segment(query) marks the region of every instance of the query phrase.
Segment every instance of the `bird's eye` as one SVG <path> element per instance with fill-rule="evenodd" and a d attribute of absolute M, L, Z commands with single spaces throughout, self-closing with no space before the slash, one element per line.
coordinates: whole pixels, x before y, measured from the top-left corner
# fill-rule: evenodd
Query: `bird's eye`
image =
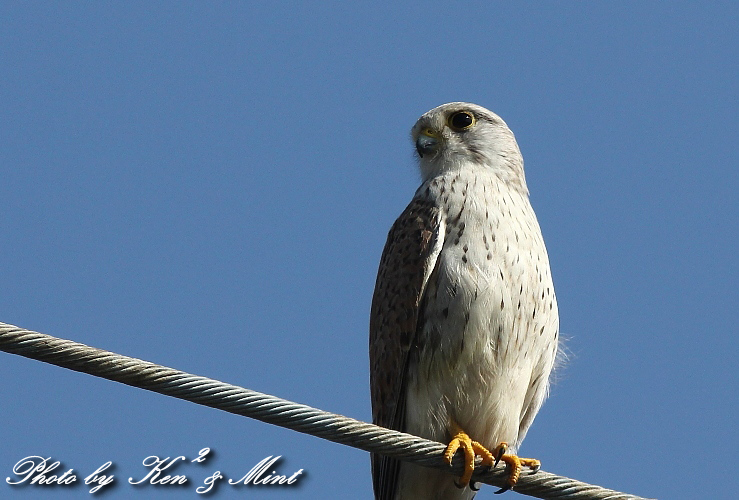
<path fill-rule="evenodd" d="M 451 128 L 457 131 L 461 131 L 466 130 L 473 126 L 475 122 L 474 114 L 466 111 L 460 111 L 451 115 L 448 120 L 448 123 Z"/>

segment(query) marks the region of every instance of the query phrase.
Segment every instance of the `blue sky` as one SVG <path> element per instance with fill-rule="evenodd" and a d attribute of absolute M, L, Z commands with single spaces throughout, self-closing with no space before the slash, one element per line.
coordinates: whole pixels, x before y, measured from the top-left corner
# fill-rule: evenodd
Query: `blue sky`
<path fill-rule="evenodd" d="M 540 457 L 546 470 L 632 493 L 661 498 L 732 498 L 739 486 L 730 466 L 738 445 L 737 304 L 739 81 L 738 7 L 731 2 L 447 3 L 401 3 L 392 7 L 363 2 L 283 3 L 7 2 L 0 5 L 0 257 L 0 321 L 203 375 L 369 421 L 367 324 L 376 270 L 387 231 L 419 184 L 408 131 L 421 113 L 446 101 L 469 100 L 498 112 L 514 130 L 525 158 L 528 186 L 548 246 L 569 357 L 523 446 L 522 455 Z M 54 458 L 83 478 L 110 459 L 117 482 L 103 498 L 197 498 L 194 488 L 216 470 L 238 478 L 266 456 L 283 455 L 280 472 L 306 471 L 295 488 L 219 488 L 216 498 L 371 498 L 369 458 L 364 452 L 247 419 L 0 352 L 1 497 L 6 498 L 81 498 L 89 495 L 87 487 L 12 487 L 5 483 L 17 461 L 31 454 Z M 175 469 L 191 479 L 186 487 L 132 487 L 126 479 L 144 477 L 146 456 L 195 458 L 204 446 L 214 450 L 208 461 Z M 477 498 L 493 498 L 493 488 L 484 488 Z"/>

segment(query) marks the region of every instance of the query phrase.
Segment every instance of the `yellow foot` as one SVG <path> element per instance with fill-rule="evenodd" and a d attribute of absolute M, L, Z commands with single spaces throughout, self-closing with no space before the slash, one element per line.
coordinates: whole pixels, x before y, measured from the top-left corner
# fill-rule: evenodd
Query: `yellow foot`
<path fill-rule="evenodd" d="M 475 456 L 480 455 L 482 459 L 482 465 L 487 465 L 492 466 L 494 459 L 492 453 L 479 443 L 473 440 L 460 428 L 455 423 L 452 427 L 453 436 L 444 453 L 445 460 L 451 465 L 453 457 L 457 450 L 461 448 L 464 454 L 465 460 L 464 464 L 465 468 L 463 473 L 457 486 L 463 488 L 469 484 L 475 467 Z"/>
<path fill-rule="evenodd" d="M 507 447 L 507 443 L 503 442 L 494 449 L 495 459 L 495 466 L 501 461 L 507 464 L 509 471 L 509 476 L 507 482 L 507 486 L 495 492 L 497 494 L 502 493 L 514 487 L 519 479 L 523 465 L 531 468 L 533 473 L 539 470 L 541 463 L 538 459 L 523 458 L 510 454 L 506 454 Z"/>

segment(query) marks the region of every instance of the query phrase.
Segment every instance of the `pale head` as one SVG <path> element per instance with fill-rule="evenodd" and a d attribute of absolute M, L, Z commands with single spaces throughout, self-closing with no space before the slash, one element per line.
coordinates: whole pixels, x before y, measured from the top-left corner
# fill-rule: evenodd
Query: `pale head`
<path fill-rule="evenodd" d="M 504 182 L 527 192 L 523 169 L 523 160 L 514 136 L 504 121 L 496 114 L 478 105 L 462 102 L 452 102 L 436 107 L 421 116 L 410 133 L 418 153 L 420 170 L 424 181 L 436 176 L 463 168 L 488 168 Z"/>

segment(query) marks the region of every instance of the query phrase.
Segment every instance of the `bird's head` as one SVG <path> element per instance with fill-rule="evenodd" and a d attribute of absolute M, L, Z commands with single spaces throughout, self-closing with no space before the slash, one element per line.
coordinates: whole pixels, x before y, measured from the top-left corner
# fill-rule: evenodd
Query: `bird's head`
<path fill-rule="evenodd" d="M 513 134 L 504 121 L 494 113 L 478 105 L 462 102 L 452 102 L 436 107 L 421 116 L 411 131 L 411 136 L 418 154 L 421 173 L 424 181 L 441 174 L 467 167 L 480 168 L 488 168 L 505 182 L 519 187 L 526 191 L 526 187 L 523 170 L 523 159 Z"/>

